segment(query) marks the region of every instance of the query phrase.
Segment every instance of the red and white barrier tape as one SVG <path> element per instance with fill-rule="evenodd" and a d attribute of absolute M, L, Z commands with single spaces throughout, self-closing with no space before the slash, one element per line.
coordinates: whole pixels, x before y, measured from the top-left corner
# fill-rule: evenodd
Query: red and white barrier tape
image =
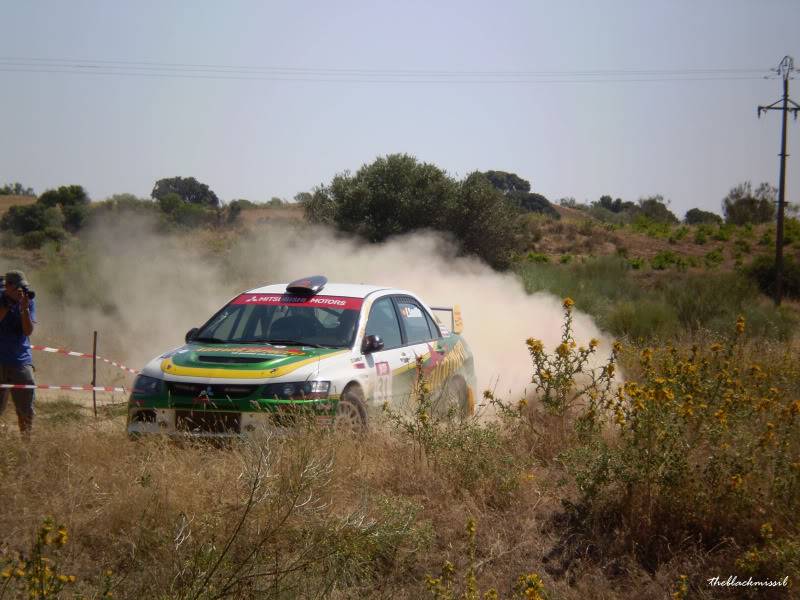
<path fill-rule="evenodd" d="M 78 385 L 73 386 L 67 385 L 33 384 L 0 384 L 0 388 L 5 389 L 38 389 L 61 390 L 84 391 L 118 392 L 126 392 L 125 388 L 121 387 L 106 386 Z"/>
<path fill-rule="evenodd" d="M 82 358 L 92 358 L 93 354 L 72 351 L 60 348 L 56 348 L 42 345 L 31 345 L 32 349 L 46 352 L 63 354 L 65 355 Z M 98 355 L 96 358 L 106 363 L 133 374 L 139 374 L 141 371 L 130 368 L 124 365 Z"/>

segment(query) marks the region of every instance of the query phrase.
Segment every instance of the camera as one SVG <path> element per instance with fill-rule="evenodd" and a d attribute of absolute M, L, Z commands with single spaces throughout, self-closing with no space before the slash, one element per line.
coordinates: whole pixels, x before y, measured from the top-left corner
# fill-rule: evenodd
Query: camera
<path fill-rule="evenodd" d="M 26 296 L 30 299 L 34 299 L 36 295 L 34 290 L 27 286 L 20 286 L 20 288 Z M 0 275 L 0 295 L 4 294 L 5 288 L 5 277 L 2 275 Z M 4 299 L 0 299 L 0 302 L 6 303 Z"/>

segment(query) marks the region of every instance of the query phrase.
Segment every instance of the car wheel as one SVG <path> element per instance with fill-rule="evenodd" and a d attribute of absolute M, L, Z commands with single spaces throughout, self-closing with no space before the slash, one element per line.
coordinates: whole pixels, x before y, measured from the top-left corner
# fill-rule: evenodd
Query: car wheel
<path fill-rule="evenodd" d="M 365 432 L 367 425 L 366 412 L 363 399 L 363 392 L 356 384 L 345 389 L 337 404 L 334 422 L 336 430 L 360 433 Z"/>
<path fill-rule="evenodd" d="M 462 420 L 469 416 L 470 412 L 468 398 L 467 387 L 465 381 L 460 377 L 453 377 L 448 379 L 441 393 L 432 407 L 434 415 L 441 419 L 446 419 L 453 418 Z"/>

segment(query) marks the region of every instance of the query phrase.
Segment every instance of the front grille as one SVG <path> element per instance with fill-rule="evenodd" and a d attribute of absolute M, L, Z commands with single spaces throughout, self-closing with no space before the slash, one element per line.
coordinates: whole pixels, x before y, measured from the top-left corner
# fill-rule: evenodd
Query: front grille
<path fill-rule="evenodd" d="M 147 410 L 138 410 L 134 412 L 131 418 L 131 422 L 156 423 L 156 410 L 145 409 Z"/>
<path fill-rule="evenodd" d="M 207 363 L 244 364 L 249 364 L 262 363 L 271 359 L 263 357 L 248 357 L 226 356 L 198 356 L 198 361 Z"/>
<path fill-rule="evenodd" d="M 191 383 L 168 382 L 168 390 L 172 396 L 195 399 L 202 394 L 207 394 L 210 401 L 219 400 L 246 398 L 255 392 L 259 386 L 253 385 L 214 384 L 210 385 Z"/>
<path fill-rule="evenodd" d="M 203 411 L 176 410 L 176 427 L 178 430 L 185 431 L 207 433 L 240 433 L 241 413 L 229 412 Z"/>

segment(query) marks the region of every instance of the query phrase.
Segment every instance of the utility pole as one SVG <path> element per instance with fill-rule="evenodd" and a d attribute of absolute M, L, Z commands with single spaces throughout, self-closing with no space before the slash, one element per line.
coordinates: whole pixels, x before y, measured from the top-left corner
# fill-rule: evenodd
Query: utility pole
<path fill-rule="evenodd" d="M 786 136 L 788 112 L 792 112 L 796 121 L 800 106 L 789 98 L 788 83 L 794 68 L 793 57 L 785 56 L 775 70 L 783 79 L 783 98 L 767 106 L 758 106 L 757 114 L 760 119 L 762 113 L 771 110 L 782 110 L 782 124 L 779 185 L 778 192 L 778 199 L 775 270 L 776 274 L 775 285 L 775 306 L 780 306 L 783 294 L 783 248 L 785 193 L 785 183 L 787 148 Z"/>

